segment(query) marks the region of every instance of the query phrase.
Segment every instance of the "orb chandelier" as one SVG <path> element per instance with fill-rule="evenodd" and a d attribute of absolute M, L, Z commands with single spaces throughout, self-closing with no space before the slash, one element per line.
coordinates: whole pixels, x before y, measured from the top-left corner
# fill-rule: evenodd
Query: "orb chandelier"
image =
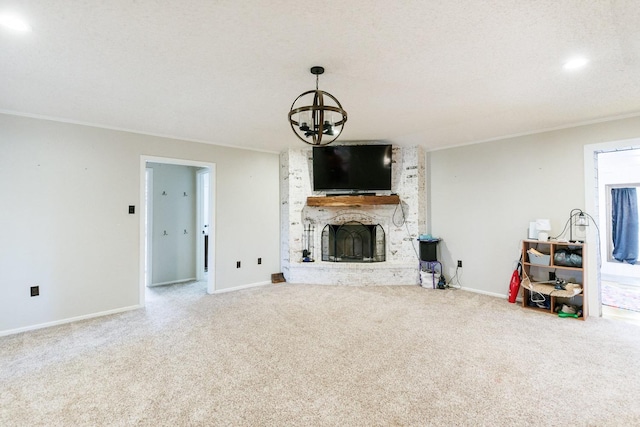
<path fill-rule="evenodd" d="M 298 138 L 308 144 L 316 146 L 327 145 L 336 140 L 341 133 L 347 120 L 347 113 L 342 107 L 340 103 L 333 95 L 318 89 L 318 83 L 319 75 L 324 73 L 324 68 L 320 66 L 314 66 L 309 71 L 316 76 L 316 89 L 304 92 L 295 99 L 292 105 L 288 116 L 291 127 Z"/>

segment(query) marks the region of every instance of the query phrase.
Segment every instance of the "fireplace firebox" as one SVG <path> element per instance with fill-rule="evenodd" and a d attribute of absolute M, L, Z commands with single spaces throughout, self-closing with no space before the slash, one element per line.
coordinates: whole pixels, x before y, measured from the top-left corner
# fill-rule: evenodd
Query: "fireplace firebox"
<path fill-rule="evenodd" d="M 373 225 L 365 224 L 356 221 L 352 221 L 341 224 L 327 224 L 323 229 L 321 237 L 322 255 L 322 261 L 341 262 L 385 262 L 385 232 L 381 225 L 377 224 Z"/>

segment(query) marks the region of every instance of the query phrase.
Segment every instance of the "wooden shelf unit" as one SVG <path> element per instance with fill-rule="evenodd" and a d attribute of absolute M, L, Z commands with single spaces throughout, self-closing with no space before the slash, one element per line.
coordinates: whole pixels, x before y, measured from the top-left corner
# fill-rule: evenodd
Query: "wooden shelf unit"
<path fill-rule="evenodd" d="M 586 249 L 586 244 L 577 242 L 542 241 L 534 240 L 523 240 L 522 247 L 522 256 L 523 278 L 527 275 L 534 286 L 538 283 L 543 283 L 547 280 L 549 272 L 554 272 L 557 278 L 571 279 L 572 283 L 579 283 L 582 287 L 582 292 L 573 297 L 556 296 L 552 293 L 544 296 L 550 299 L 550 308 L 542 308 L 530 305 L 529 301 L 533 292 L 522 285 L 522 306 L 525 308 L 550 314 L 557 316 L 556 307 L 566 303 L 573 305 L 582 305 L 582 316 L 577 319 L 584 320 L 588 317 L 586 275 L 585 263 L 587 258 Z M 562 265 L 558 265 L 554 260 L 555 255 L 558 251 L 565 249 L 580 252 L 582 257 L 582 263 L 580 267 L 574 267 Z M 530 262 L 529 254 L 527 252 L 531 247 L 549 256 L 550 258 L 548 266 Z M 532 276 L 532 270 L 536 274 Z M 535 275 L 537 280 L 533 281 Z M 541 274 L 546 276 L 540 277 Z"/>
<path fill-rule="evenodd" d="M 307 205 L 315 207 L 346 207 L 379 205 L 400 204 L 400 199 L 398 195 L 346 195 L 344 196 L 311 196 L 307 198 Z"/>

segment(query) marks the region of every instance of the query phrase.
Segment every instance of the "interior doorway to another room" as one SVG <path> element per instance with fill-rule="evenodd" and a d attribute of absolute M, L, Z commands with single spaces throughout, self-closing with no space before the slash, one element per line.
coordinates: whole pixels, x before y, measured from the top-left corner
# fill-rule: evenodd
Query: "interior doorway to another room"
<path fill-rule="evenodd" d="M 607 243 L 610 236 L 609 224 L 607 222 L 607 203 L 605 193 L 605 185 L 611 185 L 610 178 L 600 174 L 606 171 L 600 168 L 605 165 L 606 153 L 619 152 L 626 152 L 620 156 L 633 159 L 640 148 L 640 138 L 622 140 L 584 145 L 585 211 L 590 214 L 594 221 L 594 227 L 586 227 L 587 237 L 593 248 L 587 252 L 587 267 L 586 272 L 588 287 L 587 295 L 590 314 L 599 316 L 615 318 L 640 324 L 640 313 L 630 310 L 624 310 L 603 304 L 603 290 L 606 291 L 607 281 L 610 277 L 607 264 L 609 257 L 608 250 L 612 247 Z M 625 266 L 626 269 L 633 268 L 633 270 L 624 273 L 624 277 L 629 278 L 637 277 L 640 272 L 640 267 L 636 262 L 635 266 Z M 623 182 L 631 182 L 636 181 L 626 176 Z M 622 318 L 618 315 L 622 313 Z"/>
<path fill-rule="evenodd" d="M 640 189 L 640 148 L 628 148 L 597 152 L 597 175 L 600 260 L 600 293 L 603 316 L 640 322 L 640 264 L 637 260 L 639 233 L 637 226 L 638 201 L 636 195 Z M 616 200 L 619 192 L 628 192 L 635 196 L 631 208 L 633 218 L 621 220 Z M 629 256 L 624 259 L 620 257 L 621 249 Z M 626 244 L 634 247 L 625 248 Z"/>
<path fill-rule="evenodd" d="M 143 156 L 141 162 L 141 235 L 140 259 L 141 263 L 140 292 L 140 303 L 144 306 L 146 291 L 156 286 L 198 282 L 205 288 L 207 293 L 213 293 L 215 289 L 215 262 L 214 253 L 215 233 L 213 216 L 215 164 L 183 160 Z"/>

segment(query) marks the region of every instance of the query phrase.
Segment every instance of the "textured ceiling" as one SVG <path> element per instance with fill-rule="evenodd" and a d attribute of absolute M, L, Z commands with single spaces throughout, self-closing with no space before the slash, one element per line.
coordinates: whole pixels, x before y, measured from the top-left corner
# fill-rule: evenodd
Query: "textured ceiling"
<path fill-rule="evenodd" d="M 340 140 L 385 140 L 398 144 L 418 144 L 433 149 L 640 114 L 640 0 L 482 0 L 405 1 L 355 0 L 304 1 L 284 0 L 255 1 L 225 0 L 88 0 L 0 1 L 0 12 L 13 11 L 25 16 L 34 30 L 21 35 L 0 28 L 0 111 L 28 115 L 220 144 L 274 151 L 301 144 L 288 125 L 287 114 L 295 97 L 316 85 L 309 67 L 322 64 L 327 71 L 320 78 L 320 88 L 336 96 L 350 115 Z M 561 65 L 573 55 L 584 55 L 591 60 L 585 68 L 567 73 Z"/>

